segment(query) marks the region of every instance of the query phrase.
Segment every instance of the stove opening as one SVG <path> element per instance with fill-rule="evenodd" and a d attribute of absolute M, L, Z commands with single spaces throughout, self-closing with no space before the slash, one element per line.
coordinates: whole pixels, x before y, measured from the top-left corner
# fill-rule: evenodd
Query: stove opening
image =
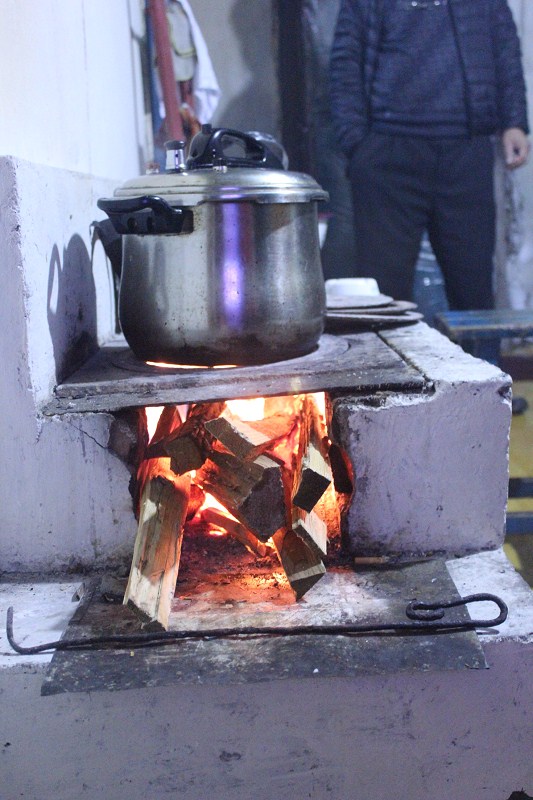
<path fill-rule="evenodd" d="M 149 407 L 139 412 L 137 467 L 132 483 L 138 526 L 130 574 L 124 600 L 150 629 L 168 628 L 170 610 L 204 602 L 209 596 L 219 603 L 251 604 L 259 610 L 261 603 L 289 605 L 302 598 L 325 575 L 326 569 L 343 561 L 340 527 L 341 507 L 350 499 L 353 482 L 346 459 L 331 445 L 326 425 L 326 399 L 324 393 L 222 401 L 177 406 Z"/>

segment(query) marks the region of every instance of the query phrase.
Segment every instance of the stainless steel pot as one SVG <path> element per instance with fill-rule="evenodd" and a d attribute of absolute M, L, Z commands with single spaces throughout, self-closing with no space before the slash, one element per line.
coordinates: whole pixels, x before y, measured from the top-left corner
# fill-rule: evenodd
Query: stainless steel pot
<path fill-rule="evenodd" d="M 275 153 L 259 140 L 244 133 L 205 126 L 191 144 L 189 158 L 185 164 L 181 143 L 170 143 L 171 170 L 161 175 L 147 175 L 128 182 L 115 191 L 113 199 L 102 199 L 98 203 L 124 238 L 119 303 L 120 322 L 126 339 L 136 356 L 143 360 L 206 365 L 263 363 L 305 355 L 315 348 L 323 329 L 325 298 L 318 239 L 317 203 L 328 196 L 310 176 L 284 170 Z"/>

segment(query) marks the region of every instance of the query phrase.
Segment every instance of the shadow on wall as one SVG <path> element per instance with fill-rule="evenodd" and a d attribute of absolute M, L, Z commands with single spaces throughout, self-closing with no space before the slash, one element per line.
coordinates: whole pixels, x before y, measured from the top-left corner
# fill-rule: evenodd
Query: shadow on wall
<path fill-rule="evenodd" d="M 49 270 L 47 301 L 47 315 L 55 362 L 56 381 L 61 382 L 97 350 L 97 321 L 96 292 L 90 257 L 83 239 L 76 233 L 70 240 L 61 257 L 57 244 L 53 247 Z"/>
<path fill-rule="evenodd" d="M 225 106 L 217 111 L 218 124 L 242 130 L 259 130 L 276 136 L 277 131 L 272 129 L 277 123 L 277 84 L 274 61 L 275 57 L 275 48 L 273 38 L 273 5 L 262 0 L 236 0 L 230 15 L 230 23 L 247 69 L 249 82 L 245 89 Z"/>

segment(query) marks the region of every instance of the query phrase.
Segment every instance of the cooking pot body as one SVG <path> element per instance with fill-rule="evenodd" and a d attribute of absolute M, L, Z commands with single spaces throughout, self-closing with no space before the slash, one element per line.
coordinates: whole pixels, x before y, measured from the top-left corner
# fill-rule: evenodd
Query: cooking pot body
<path fill-rule="evenodd" d="M 126 234 L 123 238 L 123 261 L 119 302 L 119 315 L 124 334 L 135 355 L 143 360 L 206 365 L 229 364 L 259 364 L 301 356 L 315 349 L 323 329 L 325 294 L 320 258 L 316 202 L 268 203 L 237 201 L 233 202 L 207 202 L 192 208 L 192 231 L 175 234 L 142 235 Z"/>

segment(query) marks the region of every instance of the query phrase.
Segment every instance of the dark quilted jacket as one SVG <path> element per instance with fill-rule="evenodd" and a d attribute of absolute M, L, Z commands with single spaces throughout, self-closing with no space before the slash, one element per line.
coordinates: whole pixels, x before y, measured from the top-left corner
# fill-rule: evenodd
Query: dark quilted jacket
<path fill-rule="evenodd" d="M 488 134 L 511 127 L 518 127 L 528 132 L 525 86 L 521 60 L 520 46 L 515 24 L 506 0 L 447 0 L 456 39 L 464 79 L 469 131 L 471 135 Z M 370 126 L 369 109 L 385 4 L 396 0 L 342 0 L 331 56 L 330 87 L 333 122 L 341 148 L 349 156 Z M 422 68 L 419 75 L 413 79 L 424 80 L 424 72 Z"/>

